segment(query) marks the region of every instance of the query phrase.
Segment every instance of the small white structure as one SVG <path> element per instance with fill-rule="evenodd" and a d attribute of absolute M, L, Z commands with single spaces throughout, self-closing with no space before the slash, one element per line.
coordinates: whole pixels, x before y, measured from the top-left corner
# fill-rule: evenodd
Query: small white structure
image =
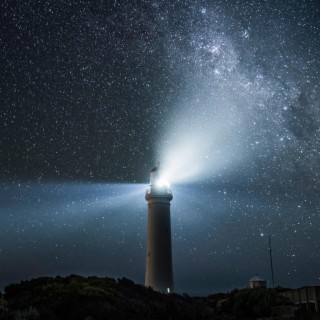
<path fill-rule="evenodd" d="M 266 288 L 266 281 L 257 275 L 256 276 L 251 279 L 250 278 L 249 284 L 249 288 Z"/>

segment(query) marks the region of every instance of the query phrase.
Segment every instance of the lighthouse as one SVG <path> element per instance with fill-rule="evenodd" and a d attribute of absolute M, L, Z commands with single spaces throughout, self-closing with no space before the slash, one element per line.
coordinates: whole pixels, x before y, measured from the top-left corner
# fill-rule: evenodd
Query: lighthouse
<path fill-rule="evenodd" d="M 165 293 L 169 293 L 173 292 L 172 252 L 171 237 L 170 206 L 170 202 L 173 198 L 169 185 L 161 176 L 160 166 L 158 166 L 153 168 L 150 173 L 150 184 L 146 192 L 145 198 L 148 203 L 147 245 L 146 262 L 145 287 L 150 287 L 157 291 Z"/>

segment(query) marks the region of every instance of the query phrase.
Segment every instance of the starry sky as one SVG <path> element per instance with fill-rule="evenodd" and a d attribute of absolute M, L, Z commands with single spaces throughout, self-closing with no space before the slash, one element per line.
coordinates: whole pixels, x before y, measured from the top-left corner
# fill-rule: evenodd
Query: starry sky
<path fill-rule="evenodd" d="M 149 180 L 149 171 L 159 159 L 171 186 L 174 198 L 171 207 L 175 291 L 200 295 L 246 287 L 249 279 L 258 273 L 271 285 L 268 249 L 268 235 L 272 241 L 276 285 L 291 287 L 320 284 L 320 90 L 320 9 L 316 0 L 222 0 L 148 1 L 94 0 L 90 1 L 2 0 L 0 7 L 0 289 L 10 283 L 39 276 L 76 274 L 130 278 L 139 283 L 144 283 L 146 240 L 147 207 L 144 196 Z"/>

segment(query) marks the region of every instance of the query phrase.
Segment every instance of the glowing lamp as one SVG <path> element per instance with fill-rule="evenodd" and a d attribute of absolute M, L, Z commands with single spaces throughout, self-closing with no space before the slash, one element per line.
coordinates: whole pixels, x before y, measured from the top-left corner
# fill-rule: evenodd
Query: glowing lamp
<path fill-rule="evenodd" d="M 164 178 L 160 178 L 157 183 L 157 186 L 162 187 L 170 187 L 170 183 Z"/>
<path fill-rule="evenodd" d="M 164 188 L 168 189 L 170 187 L 170 183 L 162 172 L 159 166 L 157 166 L 152 169 L 150 173 L 150 189 L 155 191 L 155 189 L 160 189 Z"/>

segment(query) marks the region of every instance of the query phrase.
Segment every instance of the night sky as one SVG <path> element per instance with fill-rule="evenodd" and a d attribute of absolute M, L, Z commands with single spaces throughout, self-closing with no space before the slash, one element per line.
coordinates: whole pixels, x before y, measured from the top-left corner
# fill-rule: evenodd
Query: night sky
<path fill-rule="evenodd" d="M 9 283 L 40 276 L 72 274 L 127 277 L 139 283 L 144 283 L 146 240 L 147 207 L 144 196 L 149 180 L 149 171 L 159 160 L 171 185 L 173 196 L 171 211 L 175 291 L 200 295 L 246 287 L 249 279 L 258 274 L 271 286 L 268 245 L 268 235 L 272 241 L 276 285 L 291 287 L 320 284 L 320 8 L 317 0 L 251 0 L 120 1 L 1 0 L 0 8 L 0 290 Z"/>

